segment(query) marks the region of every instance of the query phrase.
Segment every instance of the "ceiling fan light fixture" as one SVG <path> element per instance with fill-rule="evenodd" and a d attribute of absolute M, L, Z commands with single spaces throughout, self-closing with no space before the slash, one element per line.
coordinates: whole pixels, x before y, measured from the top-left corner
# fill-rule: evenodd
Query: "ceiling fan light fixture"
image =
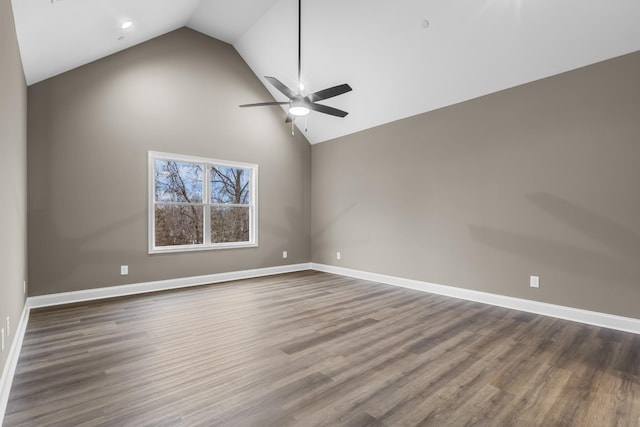
<path fill-rule="evenodd" d="M 310 109 L 303 105 L 292 105 L 289 109 L 289 114 L 299 117 L 308 115 L 310 111 Z"/>

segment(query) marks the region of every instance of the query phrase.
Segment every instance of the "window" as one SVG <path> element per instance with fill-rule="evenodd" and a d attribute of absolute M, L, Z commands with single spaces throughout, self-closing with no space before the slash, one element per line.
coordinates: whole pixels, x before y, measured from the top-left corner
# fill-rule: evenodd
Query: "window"
<path fill-rule="evenodd" d="M 155 152 L 149 152 L 149 253 L 155 253 L 257 246 L 257 214 L 256 199 L 258 165 Z"/>

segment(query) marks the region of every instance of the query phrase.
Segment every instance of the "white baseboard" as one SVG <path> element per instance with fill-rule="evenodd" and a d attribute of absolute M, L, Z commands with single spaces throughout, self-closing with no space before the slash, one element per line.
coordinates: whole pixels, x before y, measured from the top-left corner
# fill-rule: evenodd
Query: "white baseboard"
<path fill-rule="evenodd" d="M 11 387 L 18 361 L 29 316 L 29 306 L 27 301 L 25 304 L 11 344 L 6 362 L 0 378 L 0 426 L 3 424 L 4 416 L 8 402 Z"/>
<path fill-rule="evenodd" d="M 312 263 L 311 268 L 315 270 L 330 273 L 372 281 L 405 288 L 477 302 L 553 317 L 632 333 L 640 334 L 640 319 L 626 317 L 540 302 L 495 294 L 442 285 L 415 280 L 322 264 Z"/>
<path fill-rule="evenodd" d="M 242 279 L 252 278 L 299 271 L 312 269 L 310 263 L 297 264 L 263 268 L 190 277 L 155 281 L 77 291 L 29 297 L 30 308 L 39 308 L 58 305 L 117 297 L 196 286 Z"/>

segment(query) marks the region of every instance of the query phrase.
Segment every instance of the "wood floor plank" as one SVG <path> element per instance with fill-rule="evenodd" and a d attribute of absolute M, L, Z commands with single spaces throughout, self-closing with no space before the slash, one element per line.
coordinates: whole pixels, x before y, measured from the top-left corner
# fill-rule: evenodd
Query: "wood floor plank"
<path fill-rule="evenodd" d="M 349 426 L 637 426 L 640 421 L 640 336 L 552 318 L 318 272 L 308 271 L 38 310 L 31 312 L 3 426 Z"/>

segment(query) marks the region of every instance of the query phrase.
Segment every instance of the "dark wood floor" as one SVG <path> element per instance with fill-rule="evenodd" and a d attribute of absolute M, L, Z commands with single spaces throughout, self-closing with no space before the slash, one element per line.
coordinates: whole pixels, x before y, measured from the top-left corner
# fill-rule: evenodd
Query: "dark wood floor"
<path fill-rule="evenodd" d="M 574 426 L 640 426 L 640 336 L 318 272 L 304 272 L 32 312 L 5 416 L 5 426 L 214 426 Z"/>

